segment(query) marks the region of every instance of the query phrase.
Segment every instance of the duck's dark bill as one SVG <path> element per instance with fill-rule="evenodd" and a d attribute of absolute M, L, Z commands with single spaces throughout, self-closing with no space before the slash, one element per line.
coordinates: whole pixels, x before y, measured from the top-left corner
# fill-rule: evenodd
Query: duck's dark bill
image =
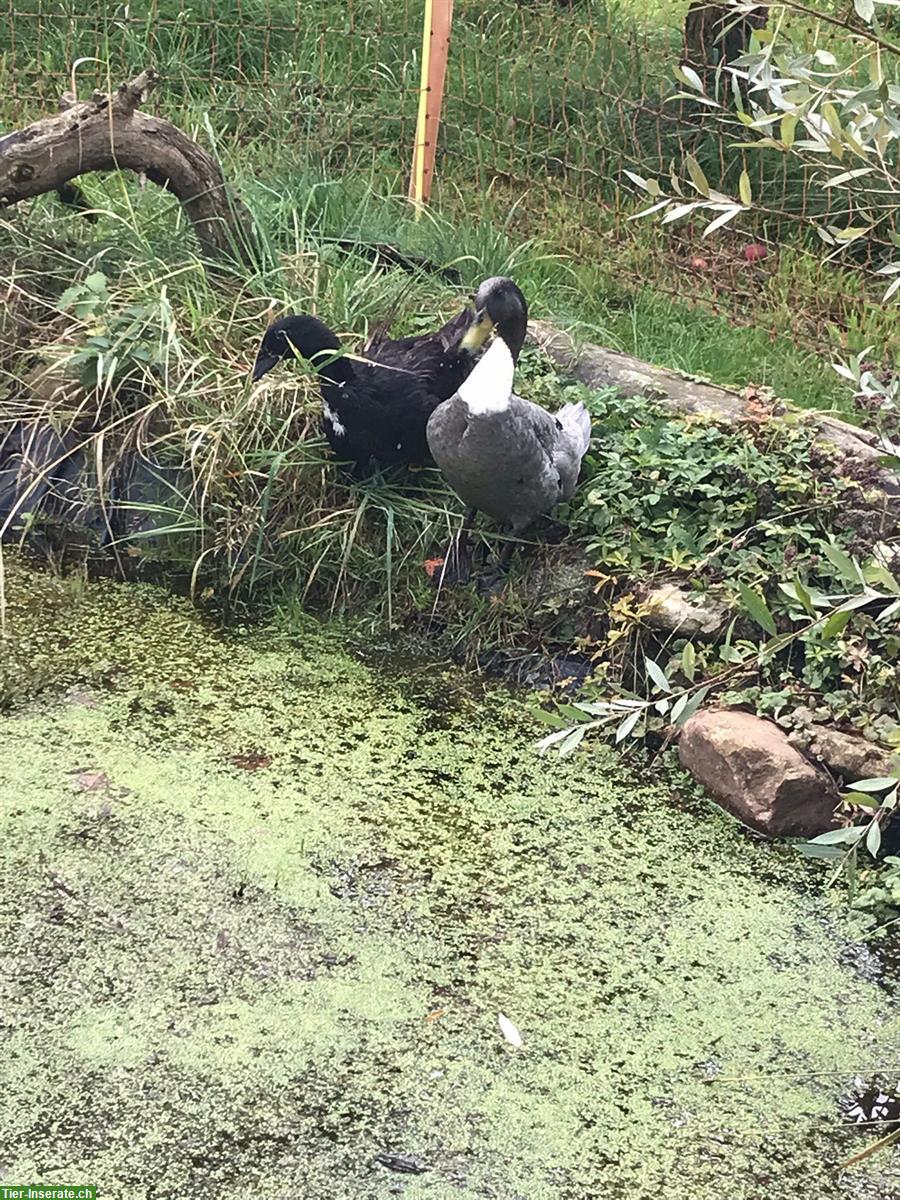
<path fill-rule="evenodd" d="M 272 369 L 279 361 L 278 357 L 270 353 L 259 352 L 252 373 L 252 381 L 256 382 Z"/>

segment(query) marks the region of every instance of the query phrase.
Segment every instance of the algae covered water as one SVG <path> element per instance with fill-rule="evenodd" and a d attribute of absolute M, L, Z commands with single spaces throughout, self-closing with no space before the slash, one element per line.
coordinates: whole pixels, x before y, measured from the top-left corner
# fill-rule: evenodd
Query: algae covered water
<path fill-rule="evenodd" d="M 746 838 L 722 815 L 599 747 L 564 760 L 538 758 L 519 700 L 424 663 L 393 673 L 357 660 L 326 630 L 289 642 L 260 632 L 224 637 L 205 627 L 188 605 L 152 588 L 101 584 L 76 588 L 17 568 L 7 580 L 7 629 L 0 682 L 10 710 L 0 720 L 2 920 L 0 1179 L 11 1182 L 90 1182 L 113 1200 L 213 1200 L 468 1196 L 501 1200 L 677 1200 L 900 1196 L 899 1166 L 890 1149 L 841 1174 L 836 1164 L 867 1143 L 841 1125 L 837 1099 L 849 1078 L 897 1063 L 900 1022 L 889 994 L 854 972 L 838 920 L 806 865 Z M 501 1013 L 520 1031 L 519 1047 L 500 1031 Z"/>

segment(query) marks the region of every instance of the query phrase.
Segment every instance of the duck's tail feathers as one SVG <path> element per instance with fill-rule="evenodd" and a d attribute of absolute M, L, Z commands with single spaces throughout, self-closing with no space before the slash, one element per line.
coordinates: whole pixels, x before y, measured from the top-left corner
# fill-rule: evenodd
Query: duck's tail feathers
<path fill-rule="evenodd" d="M 583 458 L 589 448 L 591 436 L 591 420 L 590 415 L 582 402 L 565 404 L 556 414 L 557 418 L 565 431 L 574 441 L 579 458 Z"/>

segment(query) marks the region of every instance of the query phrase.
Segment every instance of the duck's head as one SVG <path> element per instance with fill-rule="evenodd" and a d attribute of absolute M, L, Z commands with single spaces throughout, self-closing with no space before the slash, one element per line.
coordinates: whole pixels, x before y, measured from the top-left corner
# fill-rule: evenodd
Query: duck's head
<path fill-rule="evenodd" d="M 299 356 L 310 360 L 324 351 L 340 350 L 340 342 L 334 333 L 318 318 L 305 314 L 287 316 L 273 323 L 266 331 L 259 347 L 252 374 L 253 383 L 260 379 L 283 359 Z"/>
<path fill-rule="evenodd" d="M 461 341 L 462 348 L 471 351 L 479 349 L 492 331 L 496 331 L 508 347 L 515 363 L 525 341 L 528 317 L 528 307 L 523 293 L 512 279 L 503 277 L 492 277 L 482 282 L 475 296 L 475 318 Z"/>

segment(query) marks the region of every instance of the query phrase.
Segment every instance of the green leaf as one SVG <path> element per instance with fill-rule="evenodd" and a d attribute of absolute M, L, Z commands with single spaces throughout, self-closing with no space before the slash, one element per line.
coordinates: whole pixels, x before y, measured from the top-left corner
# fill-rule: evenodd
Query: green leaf
<path fill-rule="evenodd" d="M 703 231 L 701 236 L 705 237 L 724 225 L 742 212 L 742 208 L 736 204 L 728 207 L 708 224 Z"/>
<path fill-rule="evenodd" d="M 866 826 L 860 825 L 854 825 L 835 830 L 830 830 L 811 839 L 809 844 L 816 845 L 855 845 L 865 833 Z"/>
<path fill-rule="evenodd" d="M 648 675 L 658 690 L 665 692 L 671 692 L 672 688 L 664 672 L 655 661 L 645 657 L 644 661 L 646 670 Z"/>
<path fill-rule="evenodd" d="M 107 291 L 107 277 L 101 272 L 94 272 L 85 278 L 84 285 L 89 291 L 99 296 L 103 294 Z"/>
<path fill-rule="evenodd" d="M 582 726 L 572 730 L 567 737 L 562 740 L 558 747 L 559 756 L 564 757 L 570 755 L 576 750 L 585 736 L 586 728 Z"/>
<path fill-rule="evenodd" d="M 842 134 L 842 126 L 836 108 L 832 102 L 826 100 L 821 107 L 821 114 L 825 119 L 834 138 L 839 144 Z"/>
<path fill-rule="evenodd" d="M 628 221 L 633 221 L 652 214 L 668 206 L 672 203 L 672 199 L 666 198 L 628 217 Z"/>
<path fill-rule="evenodd" d="M 866 167 L 844 172 L 830 179 L 823 183 L 823 188 L 828 188 L 840 186 L 852 180 L 866 175 L 872 172 L 876 168 L 870 167 Z"/>
<path fill-rule="evenodd" d="M 780 590 L 792 600 L 799 604 L 809 616 L 816 616 L 812 598 L 807 590 L 799 580 L 782 582 L 779 585 Z"/>
<path fill-rule="evenodd" d="M 864 569 L 864 576 L 867 583 L 871 585 L 880 584 L 896 595 L 900 591 L 900 587 L 897 580 L 887 568 L 878 563 L 874 563 Z"/>
<path fill-rule="evenodd" d="M 752 619 L 771 635 L 777 635 L 777 628 L 773 617 L 764 599 L 756 592 L 743 583 L 739 583 L 739 593 L 743 606 Z"/>
<path fill-rule="evenodd" d="M 552 746 L 558 744 L 570 735 L 574 731 L 568 728 L 566 729 L 558 730 L 546 736 L 536 743 L 536 747 L 539 752 L 543 752 Z"/>
<path fill-rule="evenodd" d="M 739 192 L 742 203 L 747 207 L 751 207 L 753 201 L 751 182 L 747 171 L 743 170 L 740 177 L 739 184 Z"/>
<path fill-rule="evenodd" d="M 783 146 L 789 148 L 793 145 L 795 136 L 796 127 L 799 120 L 799 115 L 795 113 L 787 113 L 781 118 L 780 135 L 780 139 Z"/>
<path fill-rule="evenodd" d="M 797 598 L 801 605 L 809 616 L 814 617 L 816 614 L 814 602 L 813 598 L 802 582 L 799 579 L 795 581 L 795 587 Z"/>
<path fill-rule="evenodd" d="M 692 642 L 688 642 L 683 649 L 681 659 L 681 668 L 683 673 L 689 682 L 693 682 L 695 677 L 696 663 L 696 653 Z"/>
<path fill-rule="evenodd" d="M 567 719 L 570 725 L 574 722 L 578 722 L 582 720 L 582 710 L 577 705 L 561 703 L 557 707 L 559 712 L 562 717 Z"/>
<path fill-rule="evenodd" d="M 872 796 L 850 791 L 841 795 L 841 800 L 845 803 L 869 809 L 877 809 L 879 806 L 878 801 Z"/>
<path fill-rule="evenodd" d="M 862 576 L 858 566 L 840 547 L 833 543 L 830 543 L 824 547 L 825 556 L 838 571 L 843 578 L 858 585 L 863 582 Z"/>
<path fill-rule="evenodd" d="M 594 716 L 602 716 L 609 715 L 612 707 L 606 702 L 599 702 L 577 701 L 574 705 L 575 708 L 586 714 Z"/>
<path fill-rule="evenodd" d="M 701 204 L 697 201 L 692 201 L 675 207 L 670 210 L 662 220 L 662 224 L 667 224 L 679 219 L 695 209 Z"/>
<path fill-rule="evenodd" d="M 675 725 L 681 726 L 697 711 L 709 692 L 709 687 L 705 685 L 692 694 L 684 694 L 675 703 L 672 710 L 671 719 Z"/>
<path fill-rule="evenodd" d="M 851 612 L 863 608 L 877 600 L 889 599 L 889 597 L 884 596 L 877 592 L 867 588 L 867 590 L 843 602 L 840 607 L 842 611 L 846 611 Z"/>
<path fill-rule="evenodd" d="M 818 845 L 809 842 L 797 844 L 797 849 L 802 856 L 812 859 L 834 860 L 843 858 L 845 853 L 839 846 L 831 845 Z"/>
<path fill-rule="evenodd" d="M 869 827 L 865 842 L 866 848 L 873 858 L 877 857 L 879 851 L 881 846 L 881 830 L 878 820 L 873 820 Z"/>
<path fill-rule="evenodd" d="M 557 729 L 563 728 L 567 729 L 571 727 L 571 723 L 565 720 L 556 713 L 548 711 L 534 705 L 527 710 L 529 716 L 541 723 L 545 724 Z"/>
<path fill-rule="evenodd" d="M 862 21 L 869 23 L 873 20 L 875 12 L 874 0 L 853 0 L 855 11 Z"/>
<path fill-rule="evenodd" d="M 615 740 L 618 744 L 630 735 L 643 715 L 642 710 L 636 710 L 628 715 L 619 726 L 615 735 Z"/>
<path fill-rule="evenodd" d="M 692 182 L 697 191 L 705 197 L 709 197 L 710 189 L 708 181 L 698 162 L 693 155 L 688 154 L 685 159 L 685 163 Z"/>
<path fill-rule="evenodd" d="M 859 239 L 869 234 L 871 226 L 849 226 L 835 232 L 835 237 L 839 243 L 848 243 Z"/>
<path fill-rule="evenodd" d="M 747 149 L 756 150 L 766 148 L 782 150 L 783 146 L 781 142 L 777 141 L 774 138 L 766 136 L 754 142 L 738 143 L 735 144 L 737 149 Z"/>
<path fill-rule="evenodd" d="M 73 285 L 65 290 L 60 297 L 58 303 L 59 308 L 63 311 L 67 311 L 82 295 L 83 290 L 81 285 Z"/>
<path fill-rule="evenodd" d="M 854 791 L 865 793 L 880 792 L 885 791 L 897 785 L 897 777 L 875 777 L 855 782 L 853 786 Z"/>
<path fill-rule="evenodd" d="M 843 141 L 850 149 L 850 150 L 860 158 L 866 159 L 866 149 L 849 129 L 843 129 Z"/>
<path fill-rule="evenodd" d="M 745 655 L 734 646 L 723 646 L 720 652 L 720 656 L 723 661 L 730 664 L 737 664 L 745 662 Z"/>
<path fill-rule="evenodd" d="M 623 173 L 634 183 L 643 190 L 649 192 L 648 181 L 635 173 L 623 168 Z"/>
<path fill-rule="evenodd" d="M 704 94 L 704 87 L 702 81 L 696 71 L 692 68 L 686 65 L 682 64 L 675 71 L 677 77 L 683 82 L 700 94 Z"/>

